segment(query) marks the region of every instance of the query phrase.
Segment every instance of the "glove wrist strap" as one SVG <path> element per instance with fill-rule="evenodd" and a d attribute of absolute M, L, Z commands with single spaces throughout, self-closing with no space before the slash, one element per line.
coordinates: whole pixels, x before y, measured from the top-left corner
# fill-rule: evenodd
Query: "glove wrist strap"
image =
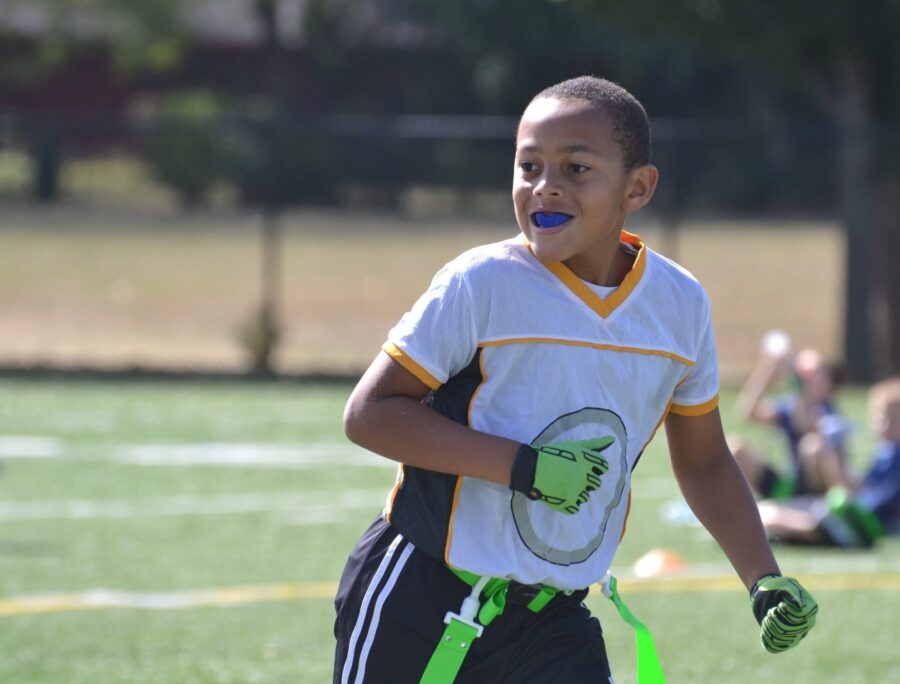
<path fill-rule="evenodd" d="M 519 448 L 512 468 L 511 475 L 510 488 L 521 493 L 534 500 L 540 498 L 540 492 L 534 488 L 534 484 L 538 455 L 537 450 L 526 444 L 522 444 Z"/>
<path fill-rule="evenodd" d="M 751 598 L 755 598 L 755 595 L 758 589 L 760 584 L 765 580 L 769 578 L 775 578 L 782 577 L 781 573 L 767 573 L 758 578 L 753 584 L 750 590 L 750 594 Z"/>

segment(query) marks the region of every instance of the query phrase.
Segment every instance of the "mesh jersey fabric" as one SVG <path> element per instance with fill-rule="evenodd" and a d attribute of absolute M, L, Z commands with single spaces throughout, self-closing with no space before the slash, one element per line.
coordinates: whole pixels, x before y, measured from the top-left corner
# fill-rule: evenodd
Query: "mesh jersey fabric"
<path fill-rule="evenodd" d="M 383 349 L 439 394 L 459 373 L 471 377 L 473 366 L 478 365 L 478 380 L 466 397 L 464 422 L 475 429 L 536 446 L 562 440 L 613 437 L 615 441 L 604 453 L 611 465 L 600 486 L 576 515 L 564 516 L 501 485 L 477 479 L 428 472 L 428 478 L 409 477 L 414 469 L 403 465 L 384 514 L 414 542 L 454 567 L 485 575 L 510 578 L 525 584 L 543 583 L 565 589 L 578 589 L 603 578 L 622 536 L 630 498 L 631 472 L 668 411 L 695 416 L 715 409 L 718 395 L 718 373 L 708 298 L 700 285 L 685 269 L 647 248 L 639 238 L 623 231 L 622 239 L 638 251 L 632 271 L 606 301 L 583 286 L 562 264 L 537 260 L 522 237 L 471 249 L 441 268 L 426 291 L 389 334 Z M 406 490 L 443 480 L 442 495 L 433 497 Z"/>

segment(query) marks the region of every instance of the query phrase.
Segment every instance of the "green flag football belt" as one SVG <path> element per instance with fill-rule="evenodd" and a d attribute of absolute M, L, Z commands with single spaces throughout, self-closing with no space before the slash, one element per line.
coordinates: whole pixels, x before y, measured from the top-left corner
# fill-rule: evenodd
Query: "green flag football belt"
<path fill-rule="evenodd" d="M 443 620 L 446 626 L 420 680 L 420 684 L 452 684 L 456 677 L 474 641 L 493 620 L 502 613 L 505 607 L 510 580 L 478 576 L 470 572 L 448 568 L 460 579 L 473 588 L 470 595 L 464 599 L 458 613 L 448 612 Z M 656 653 L 651 634 L 645 625 L 634 616 L 623 602 L 617 590 L 616 578 L 608 574 L 601 584 L 602 593 L 613 602 L 623 620 L 632 626 L 636 635 L 638 668 L 638 684 L 666 684 Z M 532 599 L 525 605 L 530 611 L 537 613 L 544 609 L 559 592 L 569 595 L 575 592 L 568 590 L 562 590 L 546 585 L 541 585 Z"/>
<path fill-rule="evenodd" d="M 494 619 L 502 613 L 505 607 L 510 580 L 478 576 L 467 571 L 448 568 L 461 580 L 473 588 L 470 594 L 464 601 L 458 613 L 448 612 L 444 619 L 446 627 L 420 681 L 420 684 L 452 684 L 473 642 Z M 543 584 L 526 607 L 533 612 L 539 612 L 561 591 Z"/>
<path fill-rule="evenodd" d="M 836 486 L 828 490 L 825 498 L 829 511 L 840 519 L 849 529 L 857 542 L 861 546 L 870 546 L 886 533 L 881 520 L 872 512 L 856 503 L 851 495 L 844 487 Z M 827 524 L 827 520 L 822 522 Z"/>

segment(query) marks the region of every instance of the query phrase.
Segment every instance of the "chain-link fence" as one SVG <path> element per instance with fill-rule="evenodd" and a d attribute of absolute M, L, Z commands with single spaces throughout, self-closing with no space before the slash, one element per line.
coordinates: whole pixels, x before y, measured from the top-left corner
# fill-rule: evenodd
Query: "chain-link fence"
<path fill-rule="evenodd" d="M 263 112 L 227 113 L 202 96 L 185 99 L 151 118 L 90 115 L 35 119 L 13 111 L 0 112 L 0 207 L 4 248 L 0 321 L 0 365 L 122 367 L 237 371 L 269 365 L 280 372 L 356 372 L 375 352 L 389 327 L 426 285 L 433 271 L 463 248 L 516 232 L 508 199 L 516 120 L 508 117 L 301 117 L 274 119 Z M 749 125 L 719 121 L 654 120 L 654 161 L 662 171 L 658 194 L 630 227 L 647 234 L 652 246 L 682 262 L 704 281 L 713 298 L 724 373 L 738 376 L 752 362 L 759 336 L 769 327 L 787 328 L 800 343 L 817 346 L 836 358 L 842 354 L 844 249 L 840 226 L 841 178 L 837 134 L 832 130 L 795 124 Z M 898 131 L 879 131 L 880 145 L 900 149 Z"/>
<path fill-rule="evenodd" d="M 411 187 L 439 187 L 463 191 L 504 191 L 508 185 L 516 123 L 513 117 L 457 116 L 413 116 L 391 117 L 351 116 L 273 118 L 264 113 L 235 115 L 224 112 L 213 97 L 200 94 L 173 99 L 166 110 L 150 118 L 93 114 L 29 117 L 12 110 L 0 111 L 0 142 L 4 161 L 0 167 L 1 195 L 50 199 L 79 192 L 78 181 L 61 188 L 61 176 L 68 165 L 95 158 L 126 157 L 148 173 L 146 180 L 167 188 L 186 204 L 204 204 L 215 189 L 231 188 L 238 204 L 251 205 L 273 200 L 285 205 L 326 204 L 345 206 L 348 201 L 361 196 L 390 205 Z M 822 216 L 837 211 L 839 177 L 838 132 L 828 127 L 789 123 L 749 125 L 742 122 L 665 119 L 653 121 L 654 161 L 661 169 L 664 181 L 656 201 L 659 212 L 766 215 L 789 213 Z M 900 130 L 886 128 L 873 133 L 878 143 L 900 151 Z"/>

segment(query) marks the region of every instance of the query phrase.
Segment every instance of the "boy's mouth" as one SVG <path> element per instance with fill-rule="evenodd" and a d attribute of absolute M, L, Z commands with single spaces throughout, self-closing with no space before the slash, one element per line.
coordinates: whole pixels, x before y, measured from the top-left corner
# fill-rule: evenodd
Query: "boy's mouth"
<path fill-rule="evenodd" d="M 530 215 L 532 223 L 536 228 L 545 229 L 555 228 L 564 224 L 573 218 L 571 215 L 559 212 L 536 212 Z"/>

